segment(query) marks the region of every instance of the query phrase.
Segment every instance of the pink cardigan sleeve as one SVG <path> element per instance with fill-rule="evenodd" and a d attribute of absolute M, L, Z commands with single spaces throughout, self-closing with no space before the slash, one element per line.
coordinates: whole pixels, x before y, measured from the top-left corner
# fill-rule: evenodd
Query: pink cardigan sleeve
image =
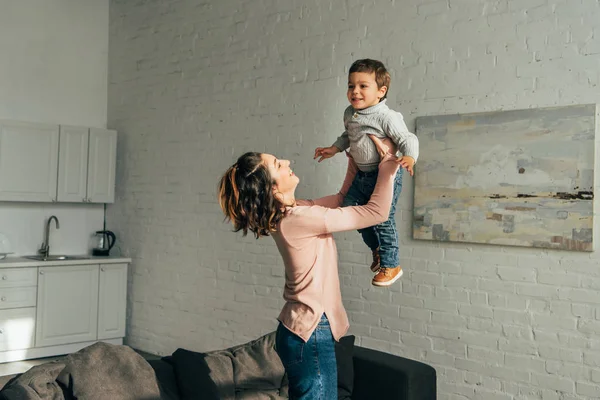
<path fill-rule="evenodd" d="M 337 194 L 327 196 L 312 200 L 297 200 L 297 205 L 305 206 L 309 206 L 316 205 L 328 208 L 336 208 L 341 206 L 345 195 L 347 194 L 350 187 L 356 174 L 358 169 L 354 160 L 350 157 L 348 157 L 348 164 L 346 174 L 344 181 L 340 190 Z"/>
<path fill-rule="evenodd" d="M 388 219 L 393 195 L 393 184 L 398 167 L 394 157 L 386 156 L 379 166 L 378 179 L 373 193 L 368 203 L 362 206 L 355 206 L 331 208 L 314 203 L 314 205 L 301 214 L 304 221 L 302 225 L 307 230 L 311 232 L 304 233 L 315 235 L 326 234 L 336 232 L 360 229 L 382 223 Z"/>

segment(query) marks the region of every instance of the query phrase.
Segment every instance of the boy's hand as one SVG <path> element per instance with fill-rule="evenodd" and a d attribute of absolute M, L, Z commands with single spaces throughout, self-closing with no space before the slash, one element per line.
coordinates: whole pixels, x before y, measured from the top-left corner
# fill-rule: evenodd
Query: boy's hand
<path fill-rule="evenodd" d="M 318 160 L 318 163 L 319 162 L 332 157 L 340 151 L 337 147 L 333 146 L 329 146 L 331 147 L 324 147 L 326 148 L 319 147 L 315 149 L 314 159 L 320 158 Z"/>
<path fill-rule="evenodd" d="M 401 167 L 406 169 L 410 174 L 412 176 L 414 175 L 414 171 L 413 169 L 415 162 L 414 158 L 409 156 L 403 156 L 397 160 L 397 162 Z"/>

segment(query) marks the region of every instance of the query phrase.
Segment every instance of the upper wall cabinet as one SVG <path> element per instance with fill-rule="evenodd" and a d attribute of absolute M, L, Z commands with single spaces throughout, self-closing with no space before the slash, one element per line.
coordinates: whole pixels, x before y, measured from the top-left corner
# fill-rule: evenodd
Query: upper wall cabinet
<path fill-rule="evenodd" d="M 18 201 L 49 202 L 56 201 L 57 187 L 57 176 L 59 137 L 59 126 L 55 125 L 9 121 L 0 121 L 0 201 Z"/>
<path fill-rule="evenodd" d="M 57 193 L 58 201 L 65 202 L 86 202 L 87 198 L 88 145 L 89 141 L 89 129 L 80 127 L 60 126 L 60 137 L 58 173 L 58 188 Z"/>
<path fill-rule="evenodd" d="M 117 138 L 117 131 L 106 130 L 95 128 L 91 128 L 89 138 L 89 153 L 88 168 L 87 195 L 89 202 L 100 203 L 110 203 L 114 202 Z"/>
<path fill-rule="evenodd" d="M 58 202 L 77 202 L 110 203 L 114 202 L 116 151 L 116 143 L 117 135 L 116 131 L 94 128 L 89 129 L 81 127 L 60 126 L 60 145 L 58 175 Z"/>
<path fill-rule="evenodd" d="M 110 203 L 114 202 L 117 132 L 106 129 L 26 123 L 0 120 L 0 201 L 65 202 Z"/>

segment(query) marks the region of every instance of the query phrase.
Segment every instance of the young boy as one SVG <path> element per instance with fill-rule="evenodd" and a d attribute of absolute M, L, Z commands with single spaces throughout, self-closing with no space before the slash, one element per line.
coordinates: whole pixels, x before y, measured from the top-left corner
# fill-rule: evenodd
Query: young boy
<path fill-rule="evenodd" d="M 344 111 L 344 120 L 345 132 L 329 147 L 316 149 L 314 157 L 319 162 L 349 148 L 349 152 L 359 169 L 344 200 L 343 206 L 363 205 L 367 203 L 374 189 L 377 177 L 380 155 L 385 154 L 386 150 L 379 138 L 389 137 L 403 154 L 397 161 L 413 175 L 413 167 L 418 157 L 419 145 L 417 137 L 409 131 L 401 114 L 390 109 L 386 104 L 386 97 L 390 82 L 390 76 L 384 65 L 379 61 L 368 59 L 354 61 L 349 71 L 347 96 L 351 105 Z M 402 177 L 403 169 L 399 169 L 396 177 L 391 210 L 387 221 L 375 226 L 359 230 L 365 243 L 372 250 L 373 258 L 371 270 L 377 273 L 371 282 L 376 286 L 389 286 L 402 276 L 402 269 L 399 264 L 399 244 L 395 221 L 395 209 L 402 187 Z"/>

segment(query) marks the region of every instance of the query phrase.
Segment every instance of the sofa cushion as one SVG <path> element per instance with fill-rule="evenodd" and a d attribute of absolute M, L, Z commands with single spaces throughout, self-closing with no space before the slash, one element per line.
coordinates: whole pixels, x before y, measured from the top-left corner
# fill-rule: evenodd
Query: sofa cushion
<path fill-rule="evenodd" d="M 72 399 L 68 389 L 59 384 L 56 380 L 61 371 L 65 368 L 65 364 L 57 360 L 49 363 L 34 366 L 22 374 L 18 375 L 9 381 L 0 393 L 0 400 L 41 398 L 48 399 Z"/>
<path fill-rule="evenodd" d="M 284 378 L 285 371 L 277 354 L 274 349 L 274 331 L 250 342 L 227 349 L 203 353 L 195 352 L 183 349 L 176 350 L 168 361 L 174 366 L 180 393 L 183 400 L 200 399 L 216 399 L 229 400 L 240 399 L 265 400 L 287 398 L 287 387 L 282 388 L 287 382 Z"/>
<path fill-rule="evenodd" d="M 262 390 L 258 391 L 248 390 L 245 390 L 236 392 L 236 400 L 288 400 L 288 395 L 282 396 L 279 390 Z"/>
<path fill-rule="evenodd" d="M 235 400 L 235 388 L 233 374 L 233 366 L 230 352 L 224 350 L 207 353 L 201 353 L 183 349 L 179 349 L 174 352 L 170 361 L 174 366 L 177 382 L 182 400 L 193 400 L 197 399 L 216 400 Z"/>
<path fill-rule="evenodd" d="M 176 375 L 172 364 L 170 364 L 160 359 L 149 359 L 148 362 L 155 372 L 160 392 L 160 396 L 162 400 L 179 400 L 181 397 L 178 386 Z"/>
<path fill-rule="evenodd" d="M 97 342 L 74 353 L 68 355 L 60 360 L 65 366 L 56 379 L 58 383 L 72 391 L 73 398 L 91 400 L 130 400 L 137 399 L 160 400 L 160 391 L 154 370 L 144 358 L 130 347 L 121 345 L 115 345 L 103 342 Z"/>
<path fill-rule="evenodd" d="M 260 400 L 288 399 L 288 383 L 284 368 L 278 355 L 275 350 L 275 332 L 271 332 L 255 340 L 223 350 L 201 353 L 179 349 L 170 357 L 162 358 L 174 366 L 180 393 L 183 400 L 193 399 Z M 353 360 L 354 336 L 347 336 L 335 343 L 338 374 L 338 399 L 343 400 L 351 399 L 354 376 Z"/>
<path fill-rule="evenodd" d="M 269 391 L 276 390 L 278 393 L 282 385 L 283 379 L 285 372 L 284 368 L 274 348 L 275 340 L 275 332 L 274 331 L 244 345 L 232 348 L 233 362 L 233 370 L 236 392 L 247 391 L 253 392 L 260 391 Z"/>
<path fill-rule="evenodd" d="M 338 400 L 350 400 L 352 396 L 354 380 L 353 352 L 354 348 L 355 336 L 351 335 L 340 338 L 340 341 L 335 343 L 336 362 L 338 374 Z"/>

